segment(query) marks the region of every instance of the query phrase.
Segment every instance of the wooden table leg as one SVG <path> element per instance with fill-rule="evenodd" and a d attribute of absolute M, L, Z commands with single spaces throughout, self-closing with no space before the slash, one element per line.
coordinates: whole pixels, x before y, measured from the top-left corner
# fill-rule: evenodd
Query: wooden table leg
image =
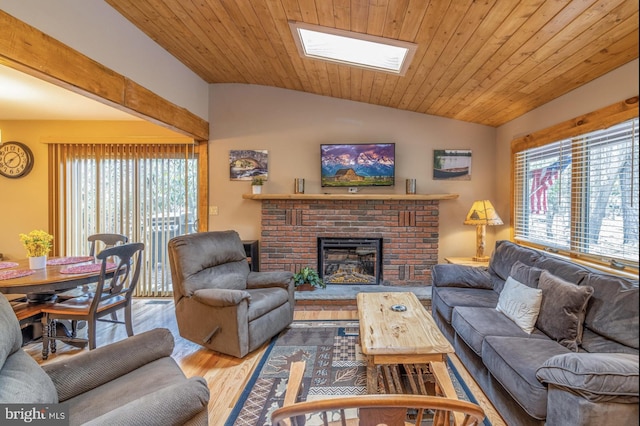
<path fill-rule="evenodd" d="M 367 359 L 367 394 L 374 394 L 378 393 L 378 371 L 377 366 L 374 362 L 372 356 L 368 356 Z"/>
<path fill-rule="evenodd" d="M 453 399 L 458 399 L 456 392 L 448 372 L 445 361 L 433 361 L 430 363 L 436 383 L 436 390 L 437 394 Z M 464 415 L 459 412 L 454 413 L 455 424 L 459 425 L 463 423 L 464 419 Z"/>

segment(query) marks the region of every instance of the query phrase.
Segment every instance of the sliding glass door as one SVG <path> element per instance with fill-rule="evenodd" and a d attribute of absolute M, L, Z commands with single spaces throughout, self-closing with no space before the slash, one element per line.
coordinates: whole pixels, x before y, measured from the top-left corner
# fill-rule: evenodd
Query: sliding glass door
<path fill-rule="evenodd" d="M 87 236 L 96 233 L 120 233 L 128 236 L 129 241 L 145 242 L 144 266 L 136 295 L 153 297 L 173 295 L 167 250 L 167 242 L 175 236 L 198 231 L 198 155 L 196 145 L 135 144 L 51 144 L 50 157 L 57 171 L 52 174 L 53 182 L 55 221 L 56 253 L 69 256 L 84 255 L 88 253 Z"/>

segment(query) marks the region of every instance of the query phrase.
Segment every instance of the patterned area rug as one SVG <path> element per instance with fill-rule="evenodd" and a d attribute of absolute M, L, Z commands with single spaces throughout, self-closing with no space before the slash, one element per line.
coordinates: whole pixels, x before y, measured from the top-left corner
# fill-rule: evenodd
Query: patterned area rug
<path fill-rule="evenodd" d="M 303 399 L 309 400 L 338 395 L 366 395 L 366 359 L 360 351 L 358 321 L 343 321 L 296 321 L 287 329 L 272 341 L 249 381 L 224 426 L 258 426 L 271 425 L 270 418 L 272 411 L 282 406 L 290 366 L 292 362 L 303 360 L 307 362 L 303 382 Z M 451 364 L 448 363 L 449 372 L 459 399 L 476 402 L 466 386 Z M 485 425 L 491 426 L 486 418 Z"/>

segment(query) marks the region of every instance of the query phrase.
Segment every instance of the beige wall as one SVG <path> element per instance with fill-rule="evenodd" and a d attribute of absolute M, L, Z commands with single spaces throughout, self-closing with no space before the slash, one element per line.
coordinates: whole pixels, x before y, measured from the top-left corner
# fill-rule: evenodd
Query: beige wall
<path fill-rule="evenodd" d="M 474 254 L 475 230 L 461 223 L 473 200 L 488 197 L 507 224 L 510 216 L 510 141 L 514 138 L 638 94 L 638 61 L 636 60 L 497 129 L 458 121 L 268 87 L 227 84 L 210 85 L 210 118 L 212 139 L 210 143 L 210 205 L 219 207 L 219 214 L 210 218 L 210 230 L 237 229 L 244 239 L 260 238 L 260 203 L 242 199 L 241 195 L 250 191 L 249 182 L 229 181 L 228 158 L 230 149 L 268 149 L 270 178 L 263 189 L 272 193 L 292 193 L 294 177 L 306 178 L 306 193 L 319 193 L 319 144 L 324 143 L 355 142 L 395 142 L 397 158 L 396 186 L 391 189 L 364 189 L 369 192 L 404 192 L 404 178 L 417 178 L 419 193 L 458 193 L 460 198 L 441 202 L 441 256 L 470 256 Z M 37 228 L 48 229 L 47 147 L 40 141 L 52 137 L 72 137 L 181 136 L 162 128 L 145 122 L 100 122 L 0 121 L 3 141 L 16 140 L 25 143 L 33 150 L 36 160 L 33 172 L 21 179 L 0 178 L 0 252 L 10 259 L 24 258 L 24 250 L 17 235 Z M 433 148 L 469 149 L 473 150 L 472 181 L 435 181 L 431 179 Z M 510 237 L 509 226 L 489 227 L 487 234 L 488 247 L 492 247 L 495 240 Z"/>
<path fill-rule="evenodd" d="M 639 91 L 639 62 L 637 59 L 563 96 L 540 107 L 498 128 L 496 142 L 496 163 L 500 167 L 495 167 L 496 173 L 495 179 L 496 185 L 497 203 L 496 208 L 500 213 L 505 223 L 509 223 L 511 217 L 510 204 L 511 166 L 510 147 L 511 141 L 516 138 L 538 130 L 544 129 L 554 125 L 638 95 Z M 511 226 L 504 226 L 499 229 L 496 235 L 496 239 L 507 239 L 511 237 Z"/>
<path fill-rule="evenodd" d="M 3 141 L 18 141 L 24 143 L 33 151 L 35 162 L 32 171 L 25 177 L 14 179 L 0 177 L 0 251 L 6 259 L 19 259 L 25 257 L 25 251 L 17 236 L 21 233 L 27 233 L 34 229 L 42 229 L 48 231 L 48 162 L 47 145 L 40 141 L 50 138 L 88 138 L 146 136 L 182 137 L 183 136 L 147 122 L 137 121 L 104 122 L 94 121 L 75 121 L 71 122 L 55 121 L 0 121 Z"/>
<path fill-rule="evenodd" d="M 475 254 L 475 228 L 461 224 L 475 199 L 493 199 L 495 160 L 495 129 L 491 127 L 377 106 L 270 87 L 239 84 L 213 84 L 210 90 L 210 205 L 218 207 L 219 215 L 209 216 L 211 230 L 236 229 L 244 239 L 260 239 L 260 202 L 242 199 L 242 193 L 250 193 L 250 183 L 246 181 L 229 181 L 229 150 L 254 149 L 267 150 L 269 155 L 269 177 L 262 192 L 275 193 L 293 193 L 293 184 L 296 177 L 305 178 L 305 193 L 330 192 L 320 187 L 320 172 L 319 155 L 321 143 L 339 143 L 394 142 L 396 146 L 396 185 L 392 188 L 364 188 L 361 193 L 405 193 L 405 178 L 417 178 L 417 193 L 455 193 L 460 195 L 459 199 L 442 201 L 440 213 L 440 256 L 471 256 Z M 472 149 L 472 172 L 470 181 L 436 181 L 432 179 L 433 149 Z M 488 248 L 493 246 L 492 229 L 487 232 Z M 332 192 L 346 192 L 346 189 L 333 189 Z"/>

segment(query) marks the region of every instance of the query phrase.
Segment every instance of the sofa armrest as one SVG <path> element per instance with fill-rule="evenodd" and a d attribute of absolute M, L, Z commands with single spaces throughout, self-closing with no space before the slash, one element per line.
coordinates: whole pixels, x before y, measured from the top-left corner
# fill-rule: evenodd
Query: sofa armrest
<path fill-rule="evenodd" d="M 250 294 L 244 290 L 210 288 L 208 289 L 196 290 L 193 295 L 193 299 L 208 306 L 217 307 L 223 307 L 236 306 L 244 300 L 250 300 Z"/>
<path fill-rule="evenodd" d="M 134 425 L 141 426 L 172 425 L 179 426 L 184 425 L 204 410 L 206 411 L 209 400 L 209 391 L 205 380 L 200 377 L 193 377 L 182 382 L 159 390 L 123 405 L 112 411 L 85 423 L 85 425 Z"/>
<path fill-rule="evenodd" d="M 539 367 L 536 373 L 537 379 L 546 384 L 553 385 L 579 395 L 592 402 L 601 402 L 614 401 L 620 403 L 638 403 L 639 389 L 639 360 L 637 355 L 618 353 L 572 353 L 553 356 Z"/>
<path fill-rule="evenodd" d="M 287 289 L 294 286 L 293 279 L 293 273 L 286 271 L 275 271 L 259 272 L 251 271 L 247 278 L 247 288 L 252 289 L 272 287 L 281 287 Z"/>
<path fill-rule="evenodd" d="M 432 269 L 432 285 L 436 287 L 451 287 L 468 288 L 493 289 L 489 273 L 483 269 L 466 265 L 444 264 L 437 264 Z"/>
<path fill-rule="evenodd" d="M 157 328 L 93 350 L 79 354 L 70 358 L 43 365 L 44 370 L 51 378 L 56 388 L 60 403 L 124 375 L 151 362 L 171 355 L 174 347 L 174 340 L 170 330 L 163 328 Z"/>

